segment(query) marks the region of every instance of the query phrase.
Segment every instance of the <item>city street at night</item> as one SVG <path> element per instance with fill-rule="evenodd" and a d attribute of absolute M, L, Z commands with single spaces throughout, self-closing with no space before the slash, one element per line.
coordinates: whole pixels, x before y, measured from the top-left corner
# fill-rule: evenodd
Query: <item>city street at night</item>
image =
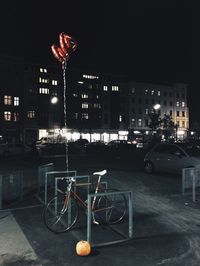
<path fill-rule="evenodd" d="M 101 247 L 93 247 L 90 255 L 86 257 L 78 257 L 75 250 L 76 243 L 82 239 L 86 239 L 86 216 L 81 216 L 80 220 L 76 226 L 68 232 L 61 234 L 55 234 L 51 232 L 45 227 L 42 216 L 44 206 L 41 203 L 35 196 L 29 195 L 21 202 L 10 205 L 13 210 L 8 212 L 1 212 L 2 219 L 0 221 L 1 225 L 12 217 L 19 226 L 21 231 L 30 245 L 28 252 L 29 257 L 32 253 L 32 259 L 27 259 L 27 253 L 13 254 L 8 251 L 0 258 L 6 263 L 1 265 L 47 265 L 51 266 L 62 265 L 77 265 L 81 263 L 85 265 L 123 265 L 153 266 L 158 265 L 189 265 L 198 266 L 200 237 L 198 232 L 200 224 L 199 217 L 200 212 L 198 198 L 196 202 L 192 202 L 192 195 L 181 196 L 181 176 L 156 173 L 150 175 L 145 173 L 142 169 L 142 159 L 135 159 L 139 157 L 136 153 L 131 161 L 125 162 L 117 158 L 119 163 L 112 164 L 107 168 L 108 172 L 103 180 L 108 182 L 108 186 L 122 190 L 131 190 L 133 193 L 133 238 L 126 242 L 119 244 Z M 82 158 L 75 156 L 71 159 L 70 164 L 77 170 L 80 175 L 87 175 L 92 173 L 97 170 L 103 170 L 104 159 L 96 158 L 90 159 L 90 157 L 82 155 Z M 92 228 L 92 239 L 97 242 L 103 239 L 112 240 L 113 234 L 109 228 L 104 228 L 94 225 Z M 16 243 L 11 234 L 7 240 L 12 242 L 10 250 L 12 250 L 14 244 L 23 246 L 23 243 Z M 50 162 L 62 162 L 62 159 L 47 158 L 45 163 Z M 121 230 L 128 230 L 128 225 L 123 223 L 119 225 Z M 23 208 L 27 206 L 35 206 L 28 208 Z M 120 165 L 121 169 L 116 166 Z"/>
<path fill-rule="evenodd" d="M 100 1 L 62 1 L 11 0 L 1 2 L 0 29 L 1 34 L 0 51 L 0 266 L 190 266 L 200 266 L 200 107 L 199 103 L 200 95 L 200 29 L 200 4 L 193 1 L 184 0 Z"/>

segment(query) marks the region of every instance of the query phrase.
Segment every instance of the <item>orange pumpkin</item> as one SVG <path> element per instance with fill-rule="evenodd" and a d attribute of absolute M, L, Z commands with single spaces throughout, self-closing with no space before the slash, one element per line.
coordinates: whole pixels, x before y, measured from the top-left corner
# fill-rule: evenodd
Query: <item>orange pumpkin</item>
<path fill-rule="evenodd" d="M 86 256 L 90 254 L 91 252 L 91 247 L 89 242 L 87 241 L 82 240 L 80 241 L 76 244 L 76 251 L 77 255 L 82 256 Z"/>

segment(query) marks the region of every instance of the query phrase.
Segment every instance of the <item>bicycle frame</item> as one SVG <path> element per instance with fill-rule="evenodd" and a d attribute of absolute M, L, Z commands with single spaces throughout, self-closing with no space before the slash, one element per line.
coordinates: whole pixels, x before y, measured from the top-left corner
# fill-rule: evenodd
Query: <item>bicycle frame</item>
<path fill-rule="evenodd" d="M 70 180 L 70 183 L 69 183 L 67 191 L 68 191 L 68 195 L 67 199 L 65 203 L 65 206 L 69 205 L 68 204 L 68 200 L 69 202 L 70 197 L 72 197 L 79 202 L 82 206 L 83 207 L 86 209 L 88 208 L 87 202 L 86 204 L 85 201 L 83 201 L 81 197 L 73 190 L 72 191 L 72 186 L 73 180 Z M 98 179 L 95 189 L 95 190 L 94 194 L 98 193 L 99 189 L 102 188 L 101 183 L 101 176 L 99 176 Z M 94 197 L 92 203 L 92 209 L 94 212 L 95 201 L 96 203 L 96 197 Z M 90 183 L 84 183 L 86 184 L 81 184 L 84 185 L 90 185 Z"/>

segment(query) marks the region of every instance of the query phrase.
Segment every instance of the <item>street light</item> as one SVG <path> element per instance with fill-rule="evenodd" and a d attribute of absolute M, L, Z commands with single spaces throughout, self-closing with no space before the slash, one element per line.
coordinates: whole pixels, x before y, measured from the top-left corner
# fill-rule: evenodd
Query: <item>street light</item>
<path fill-rule="evenodd" d="M 159 116 L 160 116 L 160 112 L 157 111 L 160 109 L 161 105 L 158 103 L 157 103 L 153 106 L 153 110 L 149 114 L 150 121 L 151 119 L 149 126 L 153 131 L 153 132 L 156 131 L 157 127 L 160 125 L 160 121 Z"/>
<path fill-rule="evenodd" d="M 56 104 L 58 101 L 58 97 L 57 96 L 53 96 L 51 99 L 51 103 L 54 104 Z"/>
<path fill-rule="evenodd" d="M 161 105 L 157 103 L 157 105 L 156 103 L 153 107 L 154 110 L 159 110 L 161 106 Z"/>

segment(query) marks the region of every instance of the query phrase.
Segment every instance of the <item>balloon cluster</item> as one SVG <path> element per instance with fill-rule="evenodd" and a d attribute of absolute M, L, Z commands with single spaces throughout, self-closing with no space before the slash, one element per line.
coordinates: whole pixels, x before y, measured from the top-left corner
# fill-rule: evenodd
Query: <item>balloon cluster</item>
<path fill-rule="evenodd" d="M 76 50 L 77 48 L 77 42 L 69 36 L 62 32 L 61 34 L 60 32 L 59 39 L 60 47 L 54 44 L 51 47 L 51 49 L 55 58 L 60 62 L 63 64 L 67 61 L 69 60 L 70 54 Z"/>

